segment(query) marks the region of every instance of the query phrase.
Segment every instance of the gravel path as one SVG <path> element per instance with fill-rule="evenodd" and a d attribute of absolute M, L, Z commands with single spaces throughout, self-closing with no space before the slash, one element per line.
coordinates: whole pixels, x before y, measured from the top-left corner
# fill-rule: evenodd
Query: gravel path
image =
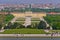
<path fill-rule="evenodd" d="M 50 36 L 55 37 L 60 37 L 60 34 L 52 34 L 54 35 L 50 34 L 0 34 L 0 37 L 52 37 Z"/>

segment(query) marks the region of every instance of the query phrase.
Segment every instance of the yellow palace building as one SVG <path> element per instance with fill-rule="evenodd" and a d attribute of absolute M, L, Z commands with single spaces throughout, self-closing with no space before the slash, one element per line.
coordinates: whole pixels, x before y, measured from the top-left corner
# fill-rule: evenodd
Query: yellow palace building
<path fill-rule="evenodd" d="M 38 18 L 45 16 L 46 16 L 46 13 L 44 12 L 33 12 L 30 11 L 26 12 L 22 12 L 24 13 L 18 12 L 11 12 L 11 14 L 17 17 L 27 17 Z"/>

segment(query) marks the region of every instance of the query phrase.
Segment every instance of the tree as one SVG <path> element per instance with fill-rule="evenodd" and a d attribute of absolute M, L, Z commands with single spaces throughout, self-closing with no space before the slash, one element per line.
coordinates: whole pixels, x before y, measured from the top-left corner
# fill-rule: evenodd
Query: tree
<path fill-rule="evenodd" d="M 4 27 L 4 29 L 11 29 L 12 27 L 12 23 L 10 21 L 7 25 L 7 26 Z"/>
<path fill-rule="evenodd" d="M 6 18 L 5 14 L 0 14 L 0 29 L 5 26 L 5 16 Z"/>
<path fill-rule="evenodd" d="M 38 29 L 46 29 L 46 23 L 44 21 L 40 21 L 40 23 L 38 25 Z"/>
<path fill-rule="evenodd" d="M 60 22 L 55 22 L 54 24 L 53 22 L 52 28 L 55 30 L 60 30 Z"/>
<path fill-rule="evenodd" d="M 2 27 L 2 24 L 0 24 L 0 31 Z"/>

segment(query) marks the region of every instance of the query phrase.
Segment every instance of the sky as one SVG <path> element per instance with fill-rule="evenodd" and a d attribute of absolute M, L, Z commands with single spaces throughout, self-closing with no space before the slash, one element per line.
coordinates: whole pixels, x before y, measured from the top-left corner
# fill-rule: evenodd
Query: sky
<path fill-rule="evenodd" d="M 60 3 L 60 0 L 0 0 L 0 4 L 44 4 L 49 3 L 56 4 Z"/>

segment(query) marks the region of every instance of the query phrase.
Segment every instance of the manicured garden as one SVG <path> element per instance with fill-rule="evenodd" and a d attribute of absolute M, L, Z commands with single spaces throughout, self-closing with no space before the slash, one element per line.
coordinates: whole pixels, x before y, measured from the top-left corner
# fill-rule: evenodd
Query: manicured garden
<path fill-rule="evenodd" d="M 40 22 L 40 19 L 38 18 L 31 18 L 31 25 L 27 25 L 29 26 L 26 28 L 31 28 L 36 29 Z M 18 26 L 22 25 L 22 27 L 25 22 L 25 18 L 18 18 L 16 21 L 17 24 L 21 24 Z"/>
<path fill-rule="evenodd" d="M 50 27 L 51 25 L 54 30 L 60 30 L 60 15 L 46 15 L 48 16 L 44 17 L 46 21 L 50 24 Z"/>
<path fill-rule="evenodd" d="M 7 29 L 3 32 L 2 33 L 3 34 L 44 34 L 47 33 L 43 31 L 45 30 L 40 29 L 34 29 L 24 28 L 22 29 Z M 0 34 L 1 34 L 1 33 L 0 33 Z"/>
<path fill-rule="evenodd" d="M 10 22 L 14 17 L 13 15 L 9 14 L 4 16 L 4 17 L 0 16 L 5 19 L 2 21 L 4 23 L 6 24 L 7 23 L 7 26 L 5 24 L 4 29 L 6 30 L 4 32 L 1 32 L 2 34 L 44 34 L 47 33 L 43 30 L 46 29 L 46 23 L 42 21 L 40 21 L 40 19 L 39 18 L 33 18 L 31 19 L 31 25 L 28 25 L 26 28 L 23 24 L 24 24 L 25 21 L 25 18 L 20 18 L 15 21 L 18 21 L 18 22 L 14 22 L 14 23 L 12 23 Z M 60 17 L 60 15 L 48 15 L 46 17 L 43 18 L 52 26 L 53 29 L 55 29 L 55 30 L 58 29 L 59 30 L 60 29 L 60 21 L 59 21 L 60 20 L 59 16 Z M 1 19 L 2 20 L 2 19 Z M 4 21 L 4 22 L 3 21 Z M 20 21 L 20 22 L 19 22 Z M 1 26 L 1 25 L 0 26 Z"/>
<path fill-rule="evenodd" d="M 6 22 L 7 23 L 13 19 L 15 17 L 13 15 L 9 14 L 0 14 L 0 20 L 5 23 Z"/>
<path fill-rule="evenodd" d="M 19 18 L 15 21 L 25 21 L 25 18 Z"/>
<path fill-rule="evenodd" d="M 0 14 L 0 29 L 10 22 L 14 17 L 13 15 L 9 14 Z"/>
<path fill-rule="evenodd" d="M 6 14 L 5 21 L 7 23 L 13 19 L 15 17 L 13 15 L 9 14 L 7 16 Z"/>

